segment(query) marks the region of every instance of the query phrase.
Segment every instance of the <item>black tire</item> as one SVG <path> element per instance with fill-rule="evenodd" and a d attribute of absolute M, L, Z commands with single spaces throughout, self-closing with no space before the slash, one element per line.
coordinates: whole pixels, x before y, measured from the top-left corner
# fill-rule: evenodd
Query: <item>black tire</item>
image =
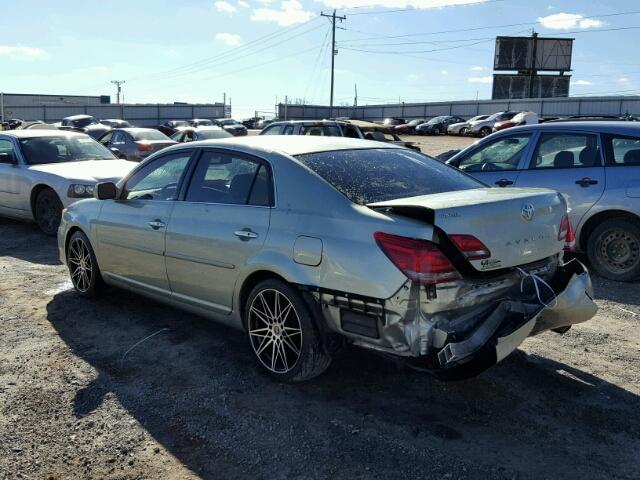
<path fill-rule="evenodd" d="M 441 131 L 439 127 L 435 127 L 437 128 L 434 128 L 433 133 L 435 135 L 440 135 L 441 133 Z"/>
<path fill-rule="evenodd" d="M 491 129 L 488 127 L 484 127 L 480 129 L 479 133 L 481 137 L 485 137 L 491 134 Z"/>
<path fill-rule="evenodd" d="M 72 235 L 68 242 L 66 254 L 68 269 L 75 291 L 81 295 L 87 297 L 93 297 L 100 293 L 104 286 L 100 271 L 94 251 L 87 236 L 81 231 L 76 231 Z"/>
<path fill-rule="evenodd" d="M 247 299 L 244 311 L 244 321 L 250 346 L 259 365 L 274 378 L 283 382 L 299 382 L 311 379 L 323 373 L 330 365 L 332 358 L 324 349 L 317 329 L 307 306 L 298 292 L 288 284 L 275 279 L 270 279 L 261 282 L 253 288 Z M 280 306 L 279 316 L 274 313 L 276 301 Z M 291 305 L 290 309 L 287 302 Z"/>
<path fill-rule="evenodd" d="M 640 222 L 630 219 L 620 219 L 607 220 L 599 224 L 590 234 L 587 241 L 587 254 L 593 268 L 601 276 L 613 280 L 626 282 L 640 279 Z"/>
<path fill-rule="evenodd" d="M 52 236 L 56 235 L 60 223 L 63 207 L 62 203 L 57 195 L 53 190 L 46 188 L 37 194 L 34 209 L 34 216 L 40 230 L 47 235 Z"/>
<path fill-rule="evenodd" d="M 467 134 L 468 128 L 466 127 L 462 127 L 459 132 L 459 135 L 464 136 Z"/>

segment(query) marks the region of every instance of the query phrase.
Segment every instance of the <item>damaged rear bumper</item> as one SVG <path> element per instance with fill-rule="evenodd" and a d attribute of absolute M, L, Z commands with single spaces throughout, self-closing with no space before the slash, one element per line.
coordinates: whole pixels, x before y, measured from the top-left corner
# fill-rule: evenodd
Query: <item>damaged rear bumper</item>
<path fill-rule="evenodd" d="M 318 298 L 324 305 L 325 318 L 330 328 L 347 336 L 357 345 L 404 357 L 413 364 L 445 378 L 463 378 L 475 375 L 497 363 L 509 355 L 528 337 L 548 330 L 565 331 L 572 325 L 586 321 L 596 315 L 597 307 L 593 300 L 592 284 L 586 269 L 577 259 L 558 267 L 546 280 L 548 288 L 522 292 L 520 275 L 514 273 L 507 281 L 490 286 L 484 286 L 483 296 L 476 298 L 477 304 L 468 305 L 464 308 L 438 311 L 438 299 L 428 295 L 419 285 L 411 285 L 382 306 L 373 302 L 358 313 L 330 302 L 319 293 Z M 445 302 L 447 308 L 452 304 L 445 292 L 440 303 Z"/>

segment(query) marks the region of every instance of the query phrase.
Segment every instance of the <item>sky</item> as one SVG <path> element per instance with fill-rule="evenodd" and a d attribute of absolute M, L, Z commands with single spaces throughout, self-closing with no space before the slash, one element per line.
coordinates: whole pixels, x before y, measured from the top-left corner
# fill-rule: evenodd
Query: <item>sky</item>
<path fill-rule="evenodd" d="M 496 35 L 528 35 L 533 28 L 541 35 L 574 38 L 571 95 L 614 94 L 640 94 L 640 60 L 637 54 L 637 40 L 640 29 L 640 3 L 636 0 L 185 0 L 105 0 L 101 2 L 78 0 L 0 0 L 2 32 L 0 39 L 0 91 L 11 93 L 110 95 L 115 103 L 115 80 L 122 80 L 125 103 L 213 102 L 231 99 L 234 118 L 252 117 L 254 111 L 273 112 L 276 101 L 287 99 L 325 105 L 329 103 L 331 48 L 330 21 L 319 13 L 336 11 L 347 19 L 337 24 L 334 104 L 353 104 L 356 85 L 359 104 L 449 100 L 486 99 L 491 97 L 491 78 Z"/>

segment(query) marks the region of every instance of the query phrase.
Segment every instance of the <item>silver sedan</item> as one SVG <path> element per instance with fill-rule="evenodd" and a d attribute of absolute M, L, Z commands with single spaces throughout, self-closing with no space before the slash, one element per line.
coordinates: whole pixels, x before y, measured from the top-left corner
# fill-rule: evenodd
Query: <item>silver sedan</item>
<path fill-rule="evenodd" d="M 564 263 L 561 252 L 572 235 L 563 198 L 553 191 L 540 189 L 493 189 L 451 167 L 407 149 L 360 140 L 328 137 L 263 136 L 198 142 L 171 147 L 152 156 L 118 184 L 104 183 L 97 185 L 95 198 L 77 203 L 66 209 L 58 235 L 60 255 L 79 295 L 94 296 L 107 284 L 128 289 L 243 330 L 260 366 L 281 381 L 302 381 L 324 372 L 338 348 L 352 344 L 401 357 L 444 378 L 460 378 L 476 374 L 506 357 L 528 336 L 548 330 L 560 332 L 595 315 L 589 275 L 578 261 Z"/>

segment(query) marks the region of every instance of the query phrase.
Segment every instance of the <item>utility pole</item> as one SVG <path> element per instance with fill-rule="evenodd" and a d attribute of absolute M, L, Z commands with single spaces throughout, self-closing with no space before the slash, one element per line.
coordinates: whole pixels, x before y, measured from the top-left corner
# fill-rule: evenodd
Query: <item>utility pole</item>
<path fill-rule="evenodd" d="M 357 107 L 358 101 L 357 86 L 358 85 L 354 83 L 354 94 L 355 92 L 354 101 L 354 107 Z"/>
<path fill-rule="evenodd" d="M 117 87 L 117 104 L 120 104 L 120 99 L 121 89 L 122 91 L 121 85 L 125 83 L 125 81 L 123 80 L 112 80 L 111 83 L 116 85 Z"/>
<path fill-rule="evenodd" d="M 533 98 L 534 94 L 534 79 L 537 73 L 536 67 L 537 55 L 537 45 L 538 33 L 532 30 L 532 50 L 531 61 L 529 67 L 528 92 L 528 98 Z"/>
<path fill-rule="evenodd" d="M 335 57 L 337 53 L 335 41 L 336 19 L 341 21 L 346 20 L 346 16 L 336 16 L 336 10 L 334 9 L 332 15 L 321 12 L 321 16 L 323 16 L 331 19 L 332 27 L 332 46 L 331 69 L 331 77 L 330 100 L 330 113 L 329 117 L 333 119 L 333 110 L 334 88 L 334 75 Z"/>

